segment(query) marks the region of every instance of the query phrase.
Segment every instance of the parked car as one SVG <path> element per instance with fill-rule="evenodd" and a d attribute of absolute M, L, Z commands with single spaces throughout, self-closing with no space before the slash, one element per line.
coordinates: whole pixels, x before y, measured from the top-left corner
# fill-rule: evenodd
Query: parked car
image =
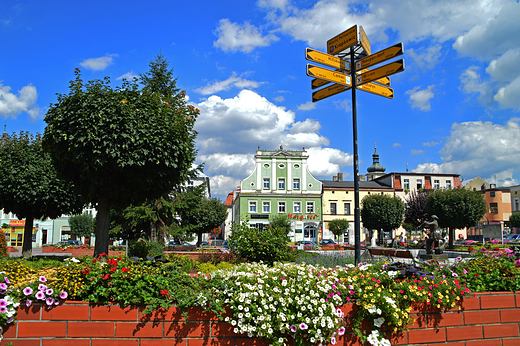
<path fill-rule="evenodd" d="M 197 248 L 198 247 L 202 246 L 202 247 L 206 246 L 210 246 L 210 244 L 206 241 L 202 241 L 202 243 L 200 246 L 199 243 L 196 243 Z"/>
<path fill-rule="evenodd" d="M 504 241 L 508 241 L 511 242 L 520 240 L 520 234 L 511 234 L 507 236 L 504 240 Z"/>
<path fill-rule="evenodd" d="M 313 246 L 313 242 L 309 241 L 299 241 L 295 243 L 296 247 L 300 247 L 298 246 L 303 245 L 304 247 L 311 246 L 311 247 Z M 314 243 L 315 246 L 319 244 L 315 243 Z"/>
<path fill-rule="evenodd" d="M 229 244 L 227 240 L 226 240 L 220 245 L 223 247 L 227 249 L 229 249 Z"/>
<path fill-rule="evenodd" d="M 333 241 L 335 240 L 329 239 L 323 239 L 320 243 L 321 246 L 332 246 L 337 244 Z"/>
<path fill-rule="evenodd" d="M 68 240 L 66 241 L 62 241 L 58 242 L 58 245 L 78 246 L 82 245 L 80 244 L 82 243 L 78 240 Z"/>

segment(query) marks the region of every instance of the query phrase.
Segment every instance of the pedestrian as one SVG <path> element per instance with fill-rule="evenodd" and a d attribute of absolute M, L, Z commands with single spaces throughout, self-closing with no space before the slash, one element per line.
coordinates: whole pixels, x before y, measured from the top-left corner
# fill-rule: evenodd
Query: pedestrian
<path fill-rule="evenodd" d="M 407 238 L 405 233 L 403 232 L 401 232 L 400 239 L 400 244 L 401 246 L 405 246 L 406 244 Z"/>

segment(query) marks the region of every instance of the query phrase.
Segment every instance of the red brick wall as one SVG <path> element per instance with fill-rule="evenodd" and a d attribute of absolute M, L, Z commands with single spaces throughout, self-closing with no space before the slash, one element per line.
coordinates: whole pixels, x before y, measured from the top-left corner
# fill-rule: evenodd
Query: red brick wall
<path fill-rule="evenodd" d="M 191 346 L 231 346 L 266 345 L 262 341 L 233 333 L 232 328 L 228 323 L 218 321 L 215 315 L 206 313 L 197 308 L 190 309 L 187 325 L 183 320 L 179 310 L 175 306 L 165 310 L 157 310 L 149 315 L 142 315 L 142 309 L 135 307 L 122 308 L 116 305 L 106 306 L 94 306 L 84 302 L 68 302 L 49 311 L 41 306 L 20 307 L 16 323 L 5 329 L 1 346 L 13 341 L 13 346 L 158 346 L 166 345 Z M 520 345 L 520 292 L 514 293 L 483 293 L 464 300 L 461 311 L 427 311 L 425 306 L 416 307 L 411 314 L 417 319 L 408 332 L 390 337 L 392 345 L 417 345 L 428 346 L 439 345 L 462 346 L 507 346 Z M 340 339 L 338 345 L 361 345 L 355 337 L 347 335 Z M 352 310 L 352 305 L 345 305 L 344 309 L 347 314 Z"/>

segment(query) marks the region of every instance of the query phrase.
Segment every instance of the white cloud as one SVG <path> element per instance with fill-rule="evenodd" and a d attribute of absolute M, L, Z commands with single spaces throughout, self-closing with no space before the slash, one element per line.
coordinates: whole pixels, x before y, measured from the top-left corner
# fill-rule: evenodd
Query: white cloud
<path fill-rule="evenodd" d="M 113 63 L 113 57 L 117 57 L 117 55 L 113 54 L 97 58 L 90 58 L 85 60 L 80 63 L 80 65 L 88 69 L 96 71 L 103 70 Z"/>
<path fill-rule="evenodd" d="M 16 118 L 21 112 L 27 112 L 31 121 L 35 121 L 40 115 L 40 110 L 36 103 L 38 97 L 37 88 L 29 84 L 18 91 L 18 96 L 10 92 L 11 88 L 0 83 L 0 116 L 5 119 L 9 117 Z"/>
<path fill-rule="evenodd" d="M 226 197 L 228 193 L 237 189 L 240 185 L 240 179 L 233 178 L 228 176 L 220 175 L 215 175 L 210 178 L 210 188 L 212 196 L 219 198 L 224 202 Z"/>
<path fill-rule="evenodd" d="M 117 78 L 117 80 L 120 80 L 125 79 L 129 81 L 133 81 L 134 78 L 139 78 L 139 75 L 136 74 L 132 71 L 130 71 Z"/>
<path fill-rule="evenodd" d="M 424 47 L 416 50 L 412 48 L 412 49 L 407 50 L 407 55 L 411 57 L 420 70 L 425 68 L 429 69 L 433 69 L 439 62 L 441 58 L 441 52 L 442 46 L 438 44 L 428 47 Z"/>
<path fill-rule="evenodd" d="M 407 91 L 406 94 L 410 96 L 409 102 L 412 106 L 412 109 L 418 108 L 422 111 L 431 111 L 431 105 L 430 100 L 435 96 L 432 90 L 434 87 L 434 85 L 431 85 L 426 88 L 428 89 L 419 90 L 421 86 L 417 86 L 412 89 Z"/>
<path fill-rule="evenodd" d="M 504 87 L 500 88 L 494 98 L 500 105 L 501 107 L 510 108 L 520 109 L 520 75 L 511 83 Z"/>
<path fill-rule="evenodd" d="M 442 164 L 426 163 L 418 165 L 414 172 L 431 172 L 433 168 L 438 173 L 454 173 L 469 176 L 491 177 L 496 174 L 501 180 L 499 184 L 513 183 L 512 172 L 520 171 L 520 118 L 512 118 L 504 125 L 480 121 L 457 123 L 452 124 L 450 136 L 446 140 L 444 146 L 440 151 Z"/>
<path fill-rule="evenodd" d="M 520 48 L 513 49 L 509 49 L 506 53 L 490 62 L 489 66 L 486 68 L 486 72 L 490 75 L 493 80 L 504 82 L 510 82 L 514 80 L 516 76 L 520 76 L 520 64 L 518 63 L 520 60 Z"/>
<path fill-rule="evenodd" d="M 478 94 L 478 100 L 482 105 L 487 106 L 491 106 L 492 98 L 492 87 L 489 82 L 484 82 L 481 80 L 481 76 L 479 72 L 479 67 L 475 66 L 470 66 L 460 75 L 461 85 L 459 88 L 466 94 Z"/>
<path fill-rule="evenodd" d="M 437 142 L 433 141 L 431 142 L 427 142 L 423 143 L 423 146 L 431 147 L 436 146 L 440 144 L 440 142 Z"/>
<path fill-rule="evenodd" d="M 396 147 L 401 147 L 403 146 L 399 143 L 395 143 L 391 146 Z"/>
<path fill-rule="evenodd" d="M 273 42 L 279 40 L 279 38 L 272 34 L 262 35 L 258 28 L 252 25 L 248 22 L 246 22 L 242 25 L 230 22 L 229 19 L 221 19 L 217 28 L 216 33 L 218 37 L 217 41 L 214 41 L 214 46 L 225 51 L 233 51 L 231 52 L 241 51 L 245 53 L 249 53 L 258 47 L 263 47 L 268 46 Z"/>
<path fill-rule="evenodd" d="M 195 126 L 198 132 L 197 145 L 199 152 L 198 158 L 202 162 L 206 162 L 205 173 L 211 177 L 218 177 L 219 181 L 232 182 L 246 178 L 254 168 L 254 152 L 259 147 L 266 149 L 275 149 L 282 145 L 287 150 L 301 150 L 306 147 L 310 155 L 309 164 L 311 171 L 316 177 L 329 178 L 338 172 L 346 165 L 351 165 L 352 159 L 351 155 L 340 150 L 328 148 L 329 139 L 318 134 L 321 126 L 318 121 L 311 119 L 295 122 L 295 113 L 283 107 L 278 106 L 253 91 L 243 89 L 236 97 L 224 99 L 214 95 L 195 105 L 201 112 Z"/>
<path fill-rule="evenodd" d="M 282 96 L 278 96 L 274 98 L 275 101 L 280 103 L 281 102 L 285 101 L 285 98 Z"/>
<path fill-rule="evenodd" d="M 342 99 L 344 100 L 334 100 L 332 101 L 336 108 L 339 109 L 346 110 L 344 111 L 349 112 L 352 108 L 352 104 L 351 100 L 347 99 Z"/>
<path fill-rule="evenodd" d="M 426 152 L 425 150 L 421 150 L 411 149 L 411 155 L 418 155 L 422 154 Z"/>
<path fill-rule="evenodd" d="M 309 102 L 302 104 L 298 107 L 298 110 L 305 110 L 303 111 L 312 110 L 316 108 L 316 107 L 315 103 L 314 103 L 310 101 Z"/>
<path fill-rule="evenodd" d="M 204 87 L 194 90 L 204 95 L 214 94 L 224 90 L 228 90 L 233 87 L 242 89 L 247 88 L 251 89 L 252 88 L 256 88 L 265 83 L 266 82 L 259 82 L 248 80 L 242 78 L 237 76 L 235 72 L 233 72 L 232 76 L 227 79 L 223 81 L 217 81 L 210 83 Z"/>

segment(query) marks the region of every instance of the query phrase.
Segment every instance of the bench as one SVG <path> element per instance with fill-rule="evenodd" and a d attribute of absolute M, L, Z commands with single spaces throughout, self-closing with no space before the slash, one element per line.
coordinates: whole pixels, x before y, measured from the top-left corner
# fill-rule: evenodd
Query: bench
<path fill-rule="evenodd" d="M 400 258 L 411 259 L 415 265 L 416 261 L 414 254 L 408 249 L 381 248 L 368 248 L 368 251 L 373 261 L 375 255 L 376 256 L 384 256 L 389 258 L 389 260 L 392 260 L 392 258 Z"/>

